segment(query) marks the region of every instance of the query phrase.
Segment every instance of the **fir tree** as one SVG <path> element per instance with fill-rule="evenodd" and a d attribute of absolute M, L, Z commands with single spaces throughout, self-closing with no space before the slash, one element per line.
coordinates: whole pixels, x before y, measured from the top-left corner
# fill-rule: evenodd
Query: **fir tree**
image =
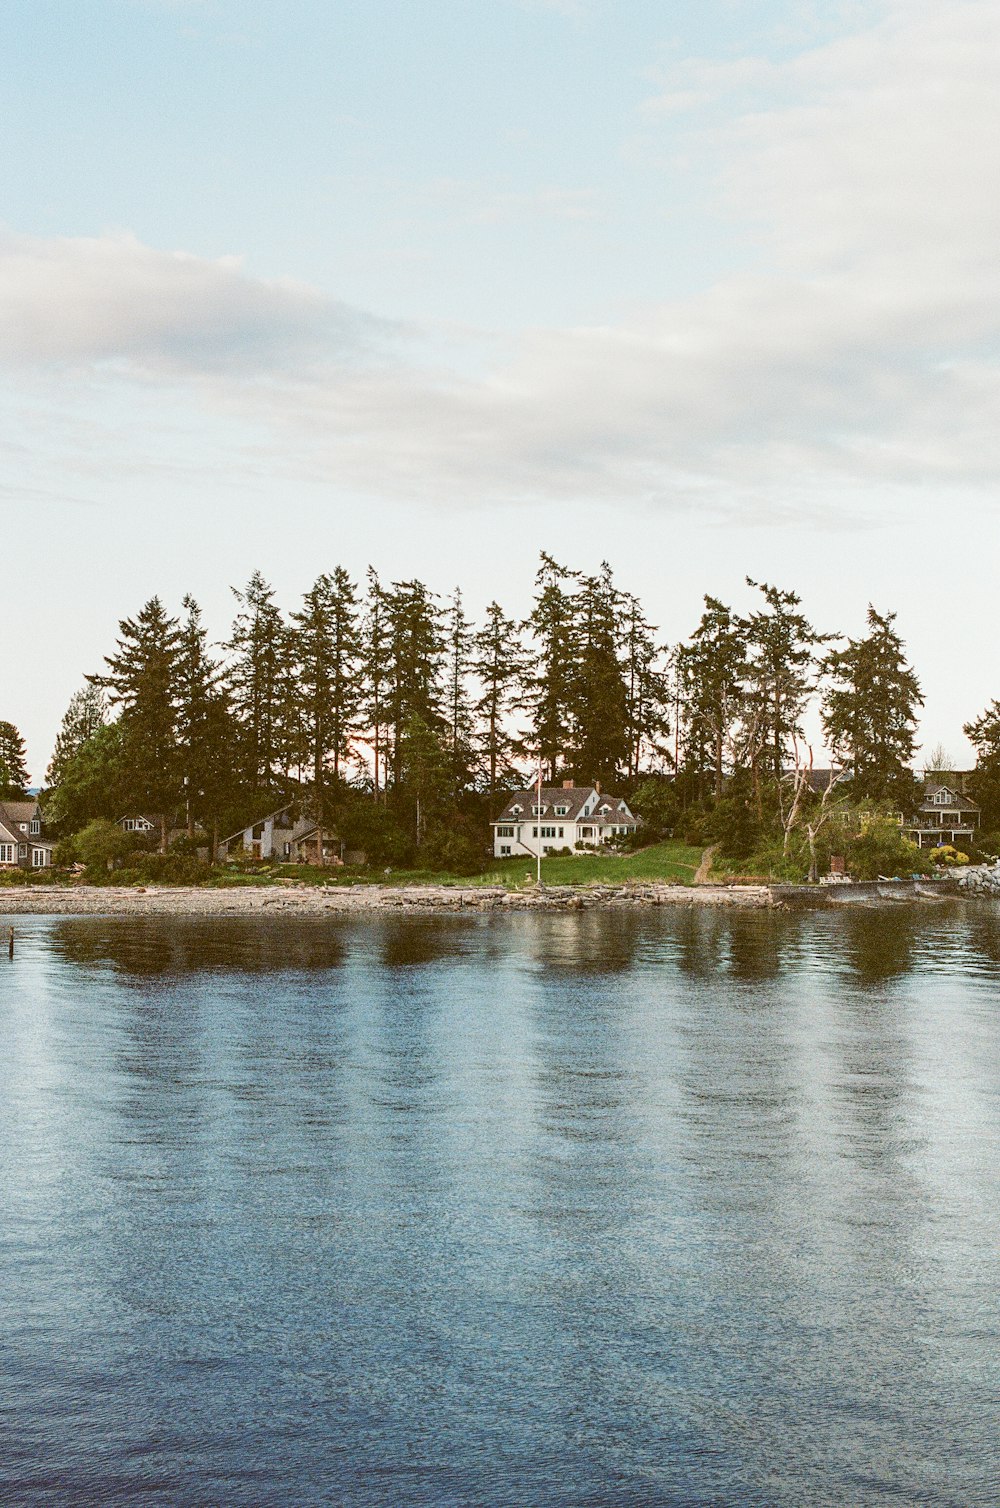
<path fill-rule="evenodd" d="M 631 593 L 624 597 L 621 625 L 622 670 L 626 696 L 627 777 L 630 783 L 638 779 L 644 757 L 666 754 L 664 740 L 671 730 L 667 711 L 668 687 L 667 676 L 661 662 L 664 653 L 655 641 L 656 630 L 645 618 L 638 598 Z"/>
<path fill-rule="evenodd" d="M 464 610 L 461 590 L 456 588 L 444 613 L 445 675 L 446 712 L 448 727 L 448 744 L 455 797 L 472 784 L 475 758 L 474 715 L 468 680 L 473 670 L 474 640 L 473 626 Z"/>
<path fill-rule="evenodd" d="M 87 741 L 108 723 L 108 704 L 104 692 L 99 686 L 88 684 L 72 696 L 63 718 L 46 774 L 46 785 L 50 788 L 58 786 L 69 764 Z"/>
<path fill-rule="evenodd" d="M 524 705 L 530 716 L 529 729 L 519 742 L 519 751 L 540 758 L 553 785 L 573 745 L 576 724 L 575 715 L 579 693 L 577 619 L 572 593 L 565 584 L 573 579 L 571 573 L 543 551 L 536 579 L 536 595 L 533 609 L 524 627 L 532 635 L 535 646 L 532 669 L 526 679 Z"/>
<path fill-rule="evenodd" d="M 179 799 L 181 774 L 177 737 L 177 660 L 179 637 L 177 620 L 168 617 L 158 596 L 149 599 L 135 619 L 120 621 L 117 654 L 105 657 L 110 672 L 103 676 L 88 677 L 91 683 L 108 691 L 112 704 L 119 706 L 128 797 L 140 809 L 161 815 L 161 849 L 165 851 L 170 820 Z"/>
<path fill-rule="evenodd" d="M 684 686 L 690 749 L 699 751 L 695 764 L 712 772 L 714 793 L 717 799 L 722 796 L 725 767 L 725 754 L 743 709 L 748 665 L 747 625 L 717 598 L 706 595 L 704 612 L 688 644 L 680 647 L 678 662 Z"/>
<path fill-rule="evenodd" d="M 576 623 L 573 668 L 573 764 L 583 778 L 615 784 L 621 768 L 629 762 L 628 694 L 618 653 L 621 611 L 625 600 L 614 585 L 610 566 L 604 561 L 597 575 L 581 575 L 579 589 L 573 600 Z"/>
<path fill-rule="evenodd" d="M 759 761 L 762 755 L 775 781 L 781 778 L 792 741 L 802 735 L 801 718 L 810 695 L 815 688 L 818 676 L 817 649 L 829 641 L 830 636 L 818 634 L 799 610 L 801 599 L 794 593 L 763 583 L 756 583 L 748 577 L 746 583 L 762 592 L 766 607 L 750 614 L 746 622 L 749 664 L 748 687 L 758 721 L 758 734 L 751 742 L 750 762 L 756 780 L 759 774 Z"/>
<path fill-rule="evenodd" d="M 368 587 L 361 627 L 361 676 L 363 713 L 368 727 L 373 759 L 373 794 L 377 803 L 385 783 L 386 771 L 385 751 L 388 737 L 386 726 L 389 684 L 388 657 L 391 638 L 391 625 L 387 598 L 375 569 L 369 566 L 367 574 Z"/>
<path fill-rule="evenodd" d="M 473 668 L 482 691 L 474 709 L 479 725 L 479 737 L 487 776 L 489 796 L 493 796 L 500 781 L 507 783 L 513 772 L 512 755 L 515 742 L 508 728 L 508 721 L 520 699 L 529 663 L 517 624 L 506 616 L 495 600 L 487 607 L 485 623 L 474 638 L 475 658 Z"/>
<path fill-rule="evenodd" d="M 894 628 L 895 614 L 881 615 L 870 605 L 867 612 L 868 635 L 828 654 L 823 666 L 831 681 L 825 693 L 822 712 L 824 730 L 835 757 L 853 770 L 852 792 L 873 800 L 894 802 L 906 807 L 913 801 L 913 775 L 907 764 L 914 754 L 918 708 L 923 704 L 919 683 L 905 656 L 903 641 Z"/>
<path fill-rule="evenodd" d="M 275 602 L 273 589 L 256 570 L 243 591 L 232 589 L 239 607 L 227 648 L 232 654 L 229 676 L 234 712 L 240 728 L 241 759 L 245 779 L 252 788 L 271 790 L 277 772 L 288 765 L 288 752 L 282 749 L 282 730 L 279 718 L 282 682 L 287 666 L 288 636 L 282 615 Z"/>
<path fill-rule="evenodd" d="M 393 781 L 398 786 L 403 776 L 402 742 L 407 729 L 417 721 L 434 731 L 443 729 L 441 675 L 445 654 L 439 610 L 431 593 L 422 582 L 395 582 L 384 600 L 388 631 L 386 716 Z"/>
<path fill-rule="evenodd" d="M 29 778 L 26 763 L 26 750 L 24 740 L 15 725 L 8 721 L 0 721 L 0 799 L 10 800 L 23 799 L 26 795 Z"/>
<path fill-rule="evenodd" d="M 1000 832 L 1000 701 L 993 700 L 980 716 L 964 725 L 963 731 L 977 751 L 977 765 L 971 781 L 971 793 L 982 809 L 981 818 L 983 828 L 990 832 Z"/>
<path fill-rule="evenodd" d="M 177 653 L 178 747 L 188 835 L 193 837 L 196 822 L 213 834 L 213 854 L 218 841 L 218 815 L 232 793 L 235 732 L 221 665 L 208 654 L 207 637 L 198 604 L 189 594 L 182 599 L 186 615 L 179 629 Z"/>

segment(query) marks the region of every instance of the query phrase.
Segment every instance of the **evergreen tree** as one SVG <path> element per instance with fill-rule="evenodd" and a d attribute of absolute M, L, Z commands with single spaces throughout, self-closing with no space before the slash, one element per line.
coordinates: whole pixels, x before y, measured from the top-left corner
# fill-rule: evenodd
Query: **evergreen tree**
<path fill-rule="evenodd" d="M 8 721 L 0 721 L 0 799 L 13 800 L 25 798 L 29 779 L 26 763 L 26 750 L 23 738 L 14 724 Z"/>
<path fill-rule="evenodd" d="M 103 724 L 67 759 L 60 772 L 58 782 L 45 798 L 45 822 L 57 825 L 64 835 L 74 834 L 96 818 L 110 823 L 122 816 L 131 799 L 131 786 L 127 766 L 122 722 Z"/>
<path fill-rule="evenodd" d="M 181 793 L 181 768 L 177 740 L 177 663 L 179 632 L 177 620 L 168 617 L 158 596 L 147 601 L 135 620 L 120 621 L 117 654 L 105 657 L 110 673 L 88 678 L 91 683 L 108 691 L 112 704 L 119 706 L 128 797 L 140 809 L 161 815 L 161 850 L 166 850 L 169 823 Z"/>
<path fill-rule="evenodd" d="M 678 659 L 684 686 L 690 750 L 698 752 L 694 761 L 699 771 L 711 771 L 715 799 L 722 797 L 727 747 L 731 742 L 745 702 L 745 683 L 748 671 L 747 625 L 717 598 L 705 595 L 705 609 L 689 643 L 680 647 Z"/>
<path fill-rule="evenodd" d="M 88 684 L 72 696 L 63 718 L 46 774 L 46 785 L 50 788 L 58 786 L 69 764 L 88 740 L 108 722 L 108 709 L 106 696 L 99 686 Z"/>
<path fill-rule="evenodd" d="M 1000 832 L 1000 701 L 993 700 L 981 715 L 964 726 L 963 731 L 977 751 L 977 765 L 970 784 L 972 797 L 982 806 L 981 821 L 983 829 L 992 833 Z"/>
<path fill-rule="evenodd" d="M 835 757 L 853 770 L 852 793 L 874 800 L 892 801 L 907 807 L 913 796 L 913 775 L 907 764 L 914 754 L 917 710 L 923 703 L 919 682 L 905 658 L 903 641 L 894 628 L 895 614 L 881 615 L 870 605 L 867 614 L 868 633 L 862 639 L 848 640 L 846 648 L 830 651 L 823 664 L 830 681 L 822 708 L 824 730 Z"/>
<path fill-rule="evenodd" d="M 445 673 L 446 714 L 448 726 L 448 747 L 452 772 L 453 794 L 455 798 L 472 784 L 475 759 L 474 718 L 469 682 L 473 667 L 474 643 L 473 627 L 464 610 L 461 590 L 456 587 L 444 615 Z"/>
<path fill-rule="evenodd" d="M 762 592 L 766 607 L 750 614 L 746 622 L 749 664 L 749 695 L 759 719 L 759 736 L 753 740 L 751 763 L 755 779 L 759 776 L 759 760 L 762 756 L 775 781 L 781 778 L 793 739 L 802 736 L 801 718 L 818 678 L 817 648 L 828 642 L 830 637 L 818 634 L 799 610 L 801 599 L 794 593 L 748 579 L 746 583 Z"/>
<path fill-rule="evenodd" d="M 218 815 L 232 795 L 235 731 L 221 665 L 208 654 L 206 633 L 198 604 L 189 594 L 182 599 L 186 615 L 179 629 L 177 656 L 178 746 L 188 835 L 193 837 L 196 823 L 212 834 L 212 854 L 218 842 Z"/>
<path fill-rule="evenodd" d="M 443 728 L 441 674 L 445 655 L 440 612 L 431 593 L 422 582 L 395 582 L 384 600 L 387 622 L 387 673 L 386 718 L 393 783 L 399 785 L 404 776 L 403 741 L 407 729 L 418 721 L 437 733 Z"/>
<path fill-rule="evenodd" d="M 227 647 L 232 653 L 229 676 L 234 712 L 240 728 L 241 761 L 245 780 L 252 788 L 271 790 L 278 772 L 289 767 L 289 750 L 282 748 L 282 730 L 279 717 L 283 677 L 287 670 L 289 637 L 271 587 L 256 570 L 244 590 L 231 589 L 239 606 Z"/>
<path fill-rule="evenodd" d="M 328 764 L 333 748 L 332 710 L 335 643 L 332 578 L 324 572 L 304 596 L 301 612 L 293 613 L 293 653 L 309 751 L 309 762 L 316 818 L 321 830 L 318 852 L 322 855 L 322 830 L 326 816 L 326 793 Z"/>
<path fill-rule="evenodd" d="M 520 697 L 528 668 L 528 660 L 517 624 L 506 616 L 495 600 L 487 607 L 485 623 L 476 635 L 474 643 L 475 657 L 473 668 L 482 692 L 473 709 L 480 727 L 479 737 L 487 775 L 489 795 L 493 796 L 500 782 L 506 783 L 513 773 L 512 755 L 515 741 L 508 729 L 508 721 Z"/>
<path fill-rule="evenodd" d="M 621 637 L 626 704 L 627 778 L 631 784 L 638 778 L 645 755 L 666 755 L 665 740 L 671 729 L 667 711 L 668 689 L 667 675 L 661 664 L 663 652 L 654 639 L 656 631 L 645 618 L 638 598 L 631 593 L 624 598 L 621 620 Z"/>
<path fill-rule="evenodd" d="M 571 573 L 543 551 L 536 579 L 536 595 L 533 609 L 524 627 L 532 635 L 535 646 L 532 669 L 527 677 L 523 705 L 530 717 L 529 729 L 519 742 L 519 752 L 541 759 L 553 785 L 573 746 L 576 720 L 577 701 L 581 687 L 578 671 L 578 622 L 572 593 L 565 584 L 572 579 Z"/>
<path fill-rule="evenodd" d="M 614 585 L 610 566 L 604 561 L 597 575 L 581 575 L 579 589 L 573 600 L 576 618 L 573 699 L 573 764 L 584 779 L 616 784 L 620 769 L 629 762 L 628 694 L 618 653 L 623 596 Z"/>
<path fill-rule="evenodd" d="M 362 712 L 367 725 L 373 760 L 372 771 L 373 794 L 377 803 L 386 782 L 387 710 L 389 687 L 388 659 L 391 636 L 391 626 L 387 598 L 375 569 L 369 566 L 367 574 L 368 587 L 361 625 L 361 663 Z"/>

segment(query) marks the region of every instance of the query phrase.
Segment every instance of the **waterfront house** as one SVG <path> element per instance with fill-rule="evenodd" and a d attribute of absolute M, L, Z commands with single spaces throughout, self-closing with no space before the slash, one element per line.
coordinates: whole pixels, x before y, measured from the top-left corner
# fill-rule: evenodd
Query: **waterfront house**
<path fill-rule="evenodd" d="M 55 841 L 44 834 L 44 825 L 37 800 L 29 799 L 21 801 L 7 801 L 0 803 L 0 867 L 15 867 L 40 869 L 52 866 Z"/>
<path fill-rule="evenodd" d="M 216 855 L 220 861 L 238 855 L 267 861 L 339 864 L 341 843 L 333 828 L 323 828 L 322 861 L 319 854 L 319 828 L 314 819 L 298 814 L 295 804 L 288 804 L 259 818 L 221 841 Z"/>
<path fill-rule="evenodd" d="M 976 832 L 980 826 L 981 810 L 977 802 L 956 788 L 957 782 L 953 785 L 931 781 L 925 784 L 921 803 L 912 817 L 900 819 L 904 835 L 920 848 L 931 848 L 948 844 L 962 850 L 974 846 Z"/>
<path fill-rule="evenodd" d="M 616 838 L 636 832 L 639 819 L 633 814 L 624 798 L 602 791 L 600 783 L 578 786 L 570 779 L 555 787 L 542 787 L 540 801 L 537 787 L 513 793 L 493 826 L 494 857 L 535 856 L 567 848 L 577 852 L 600 849 Z"/>

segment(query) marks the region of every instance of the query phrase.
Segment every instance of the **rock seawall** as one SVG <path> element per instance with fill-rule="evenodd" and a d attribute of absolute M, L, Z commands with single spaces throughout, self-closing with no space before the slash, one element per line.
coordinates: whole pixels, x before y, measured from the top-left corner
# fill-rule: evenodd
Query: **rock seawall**
<path fill-rule="evenodd" d="M 0 914 L 221 916 L 257 914 L 316 915 L 406 911 L 410 913 L 564 911 L 672 905 L 765 908 L 775 904 L 768 886 L 689 886 L 662 884 L 629 884 L 618 886 L 547 887 L 518 891 L 472 886 L 352 886 L 348 887 L 286 886 L 216 888 L 182 887 L 25 886 L 0 892 Z"/>
<path fill-rule="evenodd" d="M 1000 897 L 1000 862 L 993 865 L 980 865 L 965 870 L 958 876 L 958 884 L 963 894 L 971 896 Z"/>

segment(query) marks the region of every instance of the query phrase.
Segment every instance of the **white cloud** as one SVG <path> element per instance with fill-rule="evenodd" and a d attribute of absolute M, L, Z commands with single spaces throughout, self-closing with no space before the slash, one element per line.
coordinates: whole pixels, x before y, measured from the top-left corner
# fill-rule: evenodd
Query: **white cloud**
<path fill-rule="evenodd" d="M 850 495 L 893 496 L 930 484 L 986 490 L 1000 479 L 1000 200 L 992 190 L 1000 171 L 1000 111 L 993 72 L 1000 45 L 1000 10 L 980 0 L 906 0 L 866 29 L 789 57 L 684 63 L 664 80 L 660 98 L 689 103 L 665 123 L 646 113 L 647 130 L 704 131 L 702 151 L 715 156 L 719 197 L 743 234 L 750 226 L 758 247 L 750 270 L 684 300 L 663 303 L 612 326 L 529 332 L 485 360 L 473 334 L 450 367 L 442 356 L 369 359 L 379 324 L 296 284 L 251 278 L 238 263 L 156 252 L 127 237 L 47 243 L 11 238 L 0 250 L 0 359 L 121 364 L 194 376 L 205 400 L 253 420 L 274 451 L 340 483 L 377 492 L 478 502 L 488 498 L 631 498 L 664 506 L 817 511 Z M 492 214 L 590 213 L 592 197 L 556 190 L 547 207 L 530 195 L 502 195 Z"/>
<path fill-rule="evenodd" d="M 212 259 L 152 249 L 128 234 L 86 238 L 38 238 L 8 233 L 0 235 L 0 361 L 16 364 L 116 365 L 151 371 L 253 371 L 295 363 L 298 367 L 321 356 L 325 362 L 354 354 L 375 334 L 385 334 L 390 326 L 326 299 L 312 288 L 286 279 L 265 280 L 248 275 L 237 257 Z"/>

